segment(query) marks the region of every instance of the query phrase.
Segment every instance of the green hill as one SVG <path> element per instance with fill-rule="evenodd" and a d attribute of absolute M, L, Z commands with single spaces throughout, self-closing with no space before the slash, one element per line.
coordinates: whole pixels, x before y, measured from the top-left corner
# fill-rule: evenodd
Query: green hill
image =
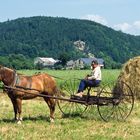
<path fill-rule="evenodd" d="M 76 59 L 80 57 L 87 57 L 89 53 L 94 54 L 95 57 L 100 57 L 104 59 L 106 63 L 106 67 L 110 67 L 114 68 L 118 66 L 126 61 L 130 58 L 135 56 L 140 55 L 140 37 L 127 34 L 112 29 L 92 21 L 75 19 L 71 19 L 55 17 L 47 17 L 37 16 L 39 17 L 21 18 L 17 19 L 0 23 L 0 64 L 3 64 L 7 66 L 11 66 L 15 68 L 32 68 L 33 64 L 33 59 L 38 56 L 43 57 L 52 57 L 58 60 L 64 53 L 70 59 Z M 85 49 L 81 50 L 77 49 L 74 45 L 74 41 L 80 40 L 85 42 Z"/>

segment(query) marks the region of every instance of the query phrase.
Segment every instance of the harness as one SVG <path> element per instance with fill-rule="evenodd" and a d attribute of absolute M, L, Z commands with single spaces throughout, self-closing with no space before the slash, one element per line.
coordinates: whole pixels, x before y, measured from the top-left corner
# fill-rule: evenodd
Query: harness
<path fill-rule="evenodd" d="M 27 82 L 28 80 L 26 87 L 19 86 L 21 79 L 20 81 L 20 77 L 16 72 L 15 75 L 13 87 L 21 88 L 26 89 L 31 89 L 32 85 L 32 79 L 33 78 L 29 77 L 28 78 Z"/>
<path fill-rule="evenodd" d="M 32 78 L 31 77 L 27 77 L 27 85 L 25 87 L 19 86 L 20 82 L 21 82 L 21 78 L 20 75 L 17 73 L 16 70 L 13 70 L 13 82 L 9 85 L 9 87 L 15 87 L 15 88 L 20 88 L 25 90 L 28 90 L 31 89 L 32 86 Z M 3 93 L 4 91 L 7 91 L 7 88 L 6 88 L 7 86 L 5 85 L 3 86 Z M 6 67 L 0 67 L 0 70 L 5 70 L 5 69 L 8 69 Z M 9 90 L 9 89 L 8 90 Z"/>
<path fill-rule="evenodd" d="M 18 84 L 19 84 L 20 80 L 18 74 L 17 75 L 16 71 L 14 71 L 14 80 L 12 84 L 10 85 L 13 87 Z"/>

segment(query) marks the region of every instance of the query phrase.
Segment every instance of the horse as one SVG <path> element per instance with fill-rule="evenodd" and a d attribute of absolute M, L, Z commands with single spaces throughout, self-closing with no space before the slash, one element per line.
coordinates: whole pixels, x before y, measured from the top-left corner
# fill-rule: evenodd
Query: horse
<path fill-rule="evenodd" d="M 22 120 L 22 115 L 21 117 L 22 111 L 22 100 L 25 100 L 32 99 L 38 96 L 38 94 L 45 95 L 54 96 L 56 95 L 58 90 L 57 89 L 56 82 L 54 78 L 46 73 L 34 74 L 36 75 L 29 76 L 23 75 L 18 73 L 14 70 L 0 65 L 0 81 L 2 81 L 5 86 L 12 87 L 12 88 L 10 89 L 5 89 L 5 90 L 12 102 L 14 111 L 14 120 L 15 120 L 20 124 Z M 54 122 L 54 113 L 55 111 L 56 101 L 55 99 L 43 96 L 44 99 L 46 103 L 47 103 L 50 110 L 50 122 Z M 11 89 L 14 88 L 16 89 L 18 87 L 21 87 L 20 90 L 17 90 Z M 29 89 L 34 89 L 32 90 Z M 29 92 L 30 94 L 27 93 Z"/>

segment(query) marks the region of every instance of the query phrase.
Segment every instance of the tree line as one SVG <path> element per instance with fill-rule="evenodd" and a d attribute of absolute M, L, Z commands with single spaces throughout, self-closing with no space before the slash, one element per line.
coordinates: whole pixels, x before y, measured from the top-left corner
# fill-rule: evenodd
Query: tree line
<path fill-rule="evenodd" d="M 92 21 L 84 20 L 53 17 L 38 16 L 36 17 L 25 18 L 21 18 L 14 20 L 8 21 L 0 23 L 0 64 L 19 69 L 23 68 L 30 69 L 34 68 L 33 61 L 35 57 L 52 57 L 55 59 L 61 58 L 61 56 L 65 56 L 64 53 L 70 59 L 76 60 L 81 57 L 88 57 L 88 52 L 92 53 L 96 57 L 105 59 L 105 64 L 106 68 L 118 68 L 126 61 L 131 58 L 140 54 L 139 43 L 140 45 L 140 37 L 127 34 L 123 33 L 120 31 L 116 31 L 112 29 Z M 73 43 L 78 40 L 81 40 L 85 42 L 86 48 L 84 52 L 76 49 Z"/>

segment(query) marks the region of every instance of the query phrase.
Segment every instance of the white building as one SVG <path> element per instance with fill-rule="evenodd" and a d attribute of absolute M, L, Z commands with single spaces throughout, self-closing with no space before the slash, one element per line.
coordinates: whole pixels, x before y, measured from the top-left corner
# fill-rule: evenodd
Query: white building
<path fill-rule="evenodd" d="M 46 66 L 52 66 L 58 61 L 53 59 L 53 58 L 40 57 L 36 57 L 34 60 L 34 65 L 40 64 L 45 67 Z"/>

